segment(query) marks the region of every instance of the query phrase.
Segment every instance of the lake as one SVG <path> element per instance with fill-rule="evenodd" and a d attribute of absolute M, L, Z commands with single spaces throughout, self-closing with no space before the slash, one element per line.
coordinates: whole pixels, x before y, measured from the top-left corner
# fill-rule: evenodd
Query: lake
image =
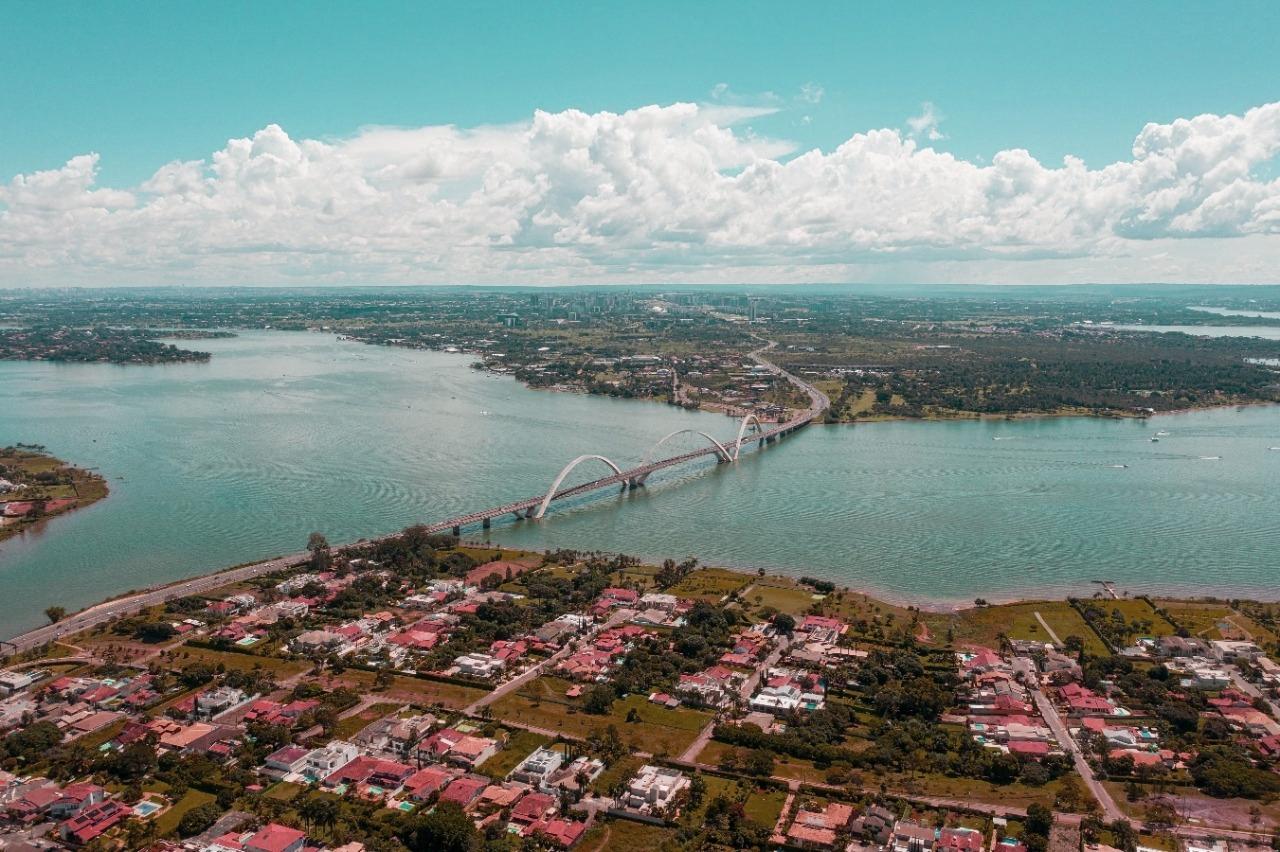
<path fill-rule="evenodd" d="M 1204 337 L 1245 337 L 1272 340 L 1280 340 L 1280 326 L 1224 326 L 1202 325 L 1154 325 L 1132 324 L 1115 324 L 1106 327 L 1122 330 L 1158 333 L 1179 333 Z"/>
<path fill-rule="evenodd" d="M 1239 317 L 1244 317 L 1280 320 L 1280 312 L 1257 310 L 1246 310 L 1207 306 L 1190 306 L 1188 309 L 1222 316 Z"/>
<path fill-rule="evenodd" d="M 48 604 L 78 607 L 127 590 L 299 549 L 313 529 L 340 543 L 542 492 L 563 464 L 581 453 L 599 452 L 623 464 L 640 460 L 649 444 L 676 428 L 696 428 L 729 439 L 737 424 L 722 416 L 649 403 L 528 390 L 513 380 L 472 371 L 469 356 L 366 346 L 317 334 L 250 331 L 232 339 L 199 342 L 215 355 L 210 363 L 147 367 L 0 362 L 0 443 L 39 442 L 66 460 L 101 471 L 114 492 L 106 500 L 0 545 L 0 636 L 38 625 Z M 1274 596 L 1280 524 L 1280 423 L 1280 408 L 1254 407 L 1156 417 L 1148 421 L 1077 418 L 813 426 L 732 466 L 703 462 L 653 476 L 646 489 L 554 505 L 543 522 L 495 522 L 492 540 L 532 548 L 565 547 L 618 550 L 657 559 L 695 555 L 706 562 L 822 576 L 901 601 L 943 603 L 1043 594 L 1090 593 L 1092 579 L 1116 580 L 1124 590 Z M 584 464 L 570 481 L 586 481 L 604 472 Z M 1151 443 L 1157 428 L 1171 433 Z"/>

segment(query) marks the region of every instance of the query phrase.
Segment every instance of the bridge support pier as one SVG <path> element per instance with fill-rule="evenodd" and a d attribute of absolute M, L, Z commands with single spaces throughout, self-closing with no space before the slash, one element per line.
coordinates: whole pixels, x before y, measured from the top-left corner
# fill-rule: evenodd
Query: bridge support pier
<path fill-rule="evenodd" d="M 452 529 L 452 535 L 456 537 L 460 537 L 461 527 L 459 526 L 453 526 Z"/>
<path fill-rule="evenodd" d="M 491 519 L 486 517 L 482 521 L 482 528 L 486 530 L 491 529 Z"/>

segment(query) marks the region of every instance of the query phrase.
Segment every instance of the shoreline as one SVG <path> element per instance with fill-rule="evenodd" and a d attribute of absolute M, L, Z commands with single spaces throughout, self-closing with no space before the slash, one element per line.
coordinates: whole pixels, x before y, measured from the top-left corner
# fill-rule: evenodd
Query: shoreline
<path fill-rule="evenodd" d="M 15 498 L 0 498 L 0 506 L 32 504 L 31 513 L 4 517 L 5 523 L 0 523 L 0 543 L 39 529 L 52 520 L 93 506 L 110 495 L 110 489 L 105 478 L 92 470 L 75 466 L 47 452 L 47 448 L 38 444 L 16 444 L 12 447 L 0 448 L 0 464 L 19 469 L 30 477 L 46 473 L 68 477 L 69 481 L 64 483 L 14 483 L 39 490 L 40 495 L 24 495 L 15 490 Z M 52 495 L 44 492 L 51 490 L 62 490 L 71 489 L 71 495 Z M 81 494 L 82 488 L 90 493 Z"/>
<path fill-rule="evenodd" d="M 304 563 L 309 554 L 301 552 L 234 565 L 156 585 L 125 591 L 68 613 L 59 621 L 0 638 L 0 645 L 25 650 L 55 641 L 65 633 L 78 633 L 98 625 L 180 597 L 214 591 L 223 586 L 279 571 L 295 570 Z M 953 615 L 972 610 L 1042 602 L 1062 602 L 1072 599 L 1092 599 L 1095 592 L 1074 594 L 1053 590 L 1043 594 L 1030 590 L 1005 596 L 977 596 L 985 602 L 981 606 L 970 600 L 940 599 L 924 601 L 868 586 L 858 586 L 830 580 L 838 591 L 861 596 L 869 601 L 935 615 Z M 1125 588 L 1115 600 L 1128 600 L 1145 597 L 1193 602 L 1226 602 L 1232 600 L 1246 600 L 1266 603 L 1280 601 L 1280 588 L 1273 588 L 1269 595 L 1262 589 L 1225 594 L 1204 594 L 1202 589 L 1171 587 L 1167 589 Z M 827 580 L 824 576 L 805 575 L 780 568 L 767 568 L 762 576 L 759 568 L 698 562 L 700 567 L 732 572 L 754 581 L 771 578 L 785 580 L 801 587 L 802 575 Z M 457 546 L 512 551 L 522 551 L 518 546 L 477 539 L 460 538 Z M 335 546 L 339 549 L 395 538 L 403 534 L 402 530 L 387 535 L 370 537 Z M 609 555 L 622 555 L 617 551 L 602 549 L 579 552 Z M 106 617 L 95 622 L 96 612 L 104 608 Z M 642 564 L 655 564 L 653 559 L 641 557 Z"/>

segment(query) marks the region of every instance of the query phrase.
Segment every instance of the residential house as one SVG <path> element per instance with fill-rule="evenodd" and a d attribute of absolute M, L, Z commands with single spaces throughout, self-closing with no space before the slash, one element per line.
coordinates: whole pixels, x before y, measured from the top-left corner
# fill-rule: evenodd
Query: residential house
<path fill-rule="evenodd" d="M 675 769 L 650 765 L 643 765 L 628 783 L 626 789 L 620 798 L 622 806 L 644 813 L 651 813 L 667 809 L 674 804 L 677 796 L 691 784 L 690 780 L 681 772 Z"/>
<path fill-rule="evenodd" d="M 892 852 L 932 852 L 935 846 L 936 838 L 935 829 L 924 826 L 909 821 L 903 820 L 897 823 L 892 832 Z"/>
<path fill-rule="evenodd" d="M 538 789 L 543 789 L 549 777 L 560 768 L 564 761 L 564 752 L 553 748 L 540 747 L 528 756 L 508 774 L 507 779 L 527 784 Z"/>

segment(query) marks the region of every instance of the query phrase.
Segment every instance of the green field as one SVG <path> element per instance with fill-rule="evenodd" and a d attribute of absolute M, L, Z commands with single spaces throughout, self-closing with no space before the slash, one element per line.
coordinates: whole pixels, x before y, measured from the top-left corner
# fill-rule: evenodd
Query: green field
<path fill-rule="evenodd" d="M 396 675 L 391 685 L 384 692 L 389 702 L 406 702 L 424 706 L 439 706 L 456 710 L 470 704 L 487 693 L 484 689 L 408 676 Z M 348 669 L 335 678 L 336 682 L 344 684 L 363 692 L 372 691 L 376 674 L 362 670 Z"/>
<path fill-rule="evenodd" d="M 620 571 L 614 572 L 611 581 L 616 585 L 634 586 L 644 591 L 652 590 L 656 585 L 655 576 L 659 569 L 657 566 L 647 565 L 639 565 Z"/>
<path fill-rule="evenodd" d="M 501 780 L 534 751 L 550 742 L 550 738 L 538 733 L 516 729 L 511 735 L 505 748 L 484 762 L 478 772 L 496 780 Z"/>
<path fill-rule="evenodd" d="M 370 705 L 357 713 L 340 719 L 332 732 L 333 738 L 343 740 L 349 739 L 371 723 L 399 709 L 403 704 L 392 702 L 381 702 Z"/>
<path fill-rule="evenodd" d="M 725 596 L 743 588 L 751 582 L 750 578 L 743 574 L 726 569 L 716 568 L 703 568 L 693 571 L 668 591 L 672 594 L 685 598 L 695 598 L 715 603 Z"/>
<path fill-rule="evenodd" d="M 999 785 L 976 779 L 949 776 L 938 773 L 908 774 L 889 773 L 881 775 L 864 775 L 864 787 L 875 787 L 883 784 L 889 791 L 910 796 L 922 796 L 960 799 L 991 804 L 1023 808 L 1036 802 L 1052 807 L 1057 795 L 1058 780 L 1039 787 L 1033 787 L 1017 783 Z"/>
<path fill-rule="evenodd" d="M 772 826 L 776 824 L 786 800 L 786 791 L 771 788 L 769 789 L 756 789 L 747 799 L 744 806 L 745 813 L 752 821 L 764 826 Z"/>
<path fill-rule="evenodd" d="M 677 837 L 674 829 L 666 828 L 617 819 L 598 822 L 583 838 L 577 848 L 583 852 L 657 852 Z"/>
<path fill-rule="evenodd" d="M 270 672 L 279 679 L 287 678 L 307 670 L 312 666 L 311 662 L 286 660 L 275 657 L 218 651 L 184 645 L 175 650 L 175 655 L 169 663 L 175 668 L 184 667 L 197 662 L 204 662 L 214 666 L 222 665 L 227 670 L 250 671 L 261 669 Z"/>
<path fill-rule="evenodd" d="M 282 781 L 273 785 L 265 791 L 263 795 L 267 798 L 288 802 L 297 797 L 305 788 L 301 785 L 289 782 Z"/>
<path fill-rule="evenodd" d="M 1150 622 L 1150 627 L 1141 634 L 1158 637 L 1168 635 L 1173 635 L 1176 631 L 1175 626 L 1157 612 L 1153 608 L 1146 600 L 1138 598 L 1129 598 L 1116 600 L 1100 600 L 1095 603 L 1108 615 L 1117 610 L 1129 621 Z"/>
<path fill-rule="evenodd" d="M 775 754 L 774 776 L 809 783 L 825 783 L 826 771 L 817 769 L 811 761 L 780 754 Z M 712 739 L 696 757 L 697 762 L 713 766 L 720 766 L 722 760 L 727 753 L 735 751 L 745 754 L 748 750 L 717 741 Z"/>
<path fill-rule="evenodd" d="M 176 831 L 180 821 L 185 814 L 191 810 L 204 804 L 216 801 L 216 796 L 198 789 L 190 788 L 180 800 L 167 810 L 156 817 L 156 825 L 159 835 L 164 836 L 172 834 Z"/>
<path fill-rule="evenodd" d="M 1062 641 L 1073 634 L 1084 640 L 1086 652 L 1095 655 L 1104 655 L 1109 651 L 1096 633 L 1070 604 L 1064 601 L 1037 601 L 966 609 L 958 613 L 951 626 L 956 644 L 969 643 L 998 649 L 1000 635 L 1015 639 L 1048 642 L 1053 640 L 1035 617 L 1037 612 Z"/>
<path fill-rule="evenodd" d="M 615 702 L 608 715 L 593 715 L 578 711 L 577 701 L 564 698 L 567 682 L 554 678 L 540 678 L 518 691 L 507 695 L 491 705 L 495 718 L 502 720 L 564 733 L 567 737 L 582 738 L 613 723 L 627 744 L 635 750 L 656 754 L 678 754 L 694 740 L 697 734 L 711 718 L 710 714 L 686 708 L 670 709 L 649 703 L 646 696 L 633 695 Z M 629 723 L 624 720 L 633 708 L 639 721 Z"/>
<path fill-rule="evenodd" d="M 823 600 L 824 596 L 816 594 L 813 590 L 794 584 L 780 582 L 775 578 L 760 578 L 744 596 L 744 603 L 753 608 L 754 611 L 771 610 L 798 616 L 808 612 L 817 600 Z"/>

